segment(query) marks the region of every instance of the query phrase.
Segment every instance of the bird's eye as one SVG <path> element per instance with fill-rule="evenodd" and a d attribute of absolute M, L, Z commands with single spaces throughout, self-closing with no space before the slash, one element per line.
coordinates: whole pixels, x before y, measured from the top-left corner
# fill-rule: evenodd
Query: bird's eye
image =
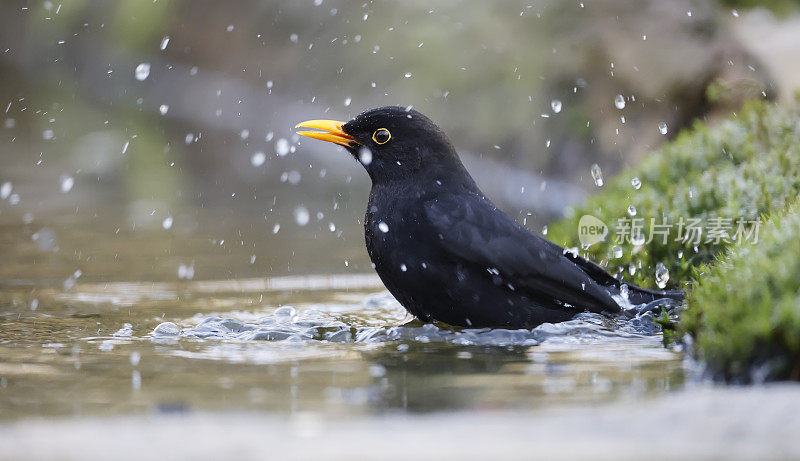
<path fill-rule="evenodd" d="M 391 138 L 391 134 L 388 129 L 382 128 L 378 128 L 373 134 L 372 138 L 377 144 L 381 145 L 387 143 Z"/>

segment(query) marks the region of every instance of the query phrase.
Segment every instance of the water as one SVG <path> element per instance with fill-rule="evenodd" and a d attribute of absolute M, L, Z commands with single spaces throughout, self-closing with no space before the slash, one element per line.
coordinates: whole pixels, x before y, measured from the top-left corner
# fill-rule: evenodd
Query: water
<path fill-rule="evenodd" d="M 626 105 L 626 102 L 624 96 L 620 94 L 615 95 L 614 103 L 615 107 L 620 110 L 624 109 Z"/>
<path fill-rule="evenodd" d="M 669 280 L 669 271 L 663 263 L 659 262 L 656 266 L 655 277 L 656 283 L 658 287 L 662 289 L 666 287 L 666 285 Z"/>
<path fill-rule="evenodd" d="M 687 377 L 681 354 L 662 348 L 659 330 L 645 317 L 614 319 L 584 314 L 568 322 L 525 330 L 454 329 L 415 321 L 385 290 L 365 258 L 360 225 L 346 218 L 336 231 L 356 236 L 337 251 L 328 241 L 307 240 L 321 229 L 334 240 L 327 221 L 310 221 L 286 234 L 266 232 L 251 245 L 229 244 L 248 225 L 245 218 L 223 218 L 221 210 L 196 210 L 196 232 L 174 240 L 170 233 L 183 233 L 185 210 L 172 210 L 170 227 L 160 220 L 152 230 L 117 229 L 118 218 L 92 222 L 91 214 L 37 217 L 28 225 L 8 213 L 0 214 L 0 235 L 11 253 L 0 269 L 0 315 L 3 323 L 0 374 L 7 386 L 0 391 L 1 420 L 34 415 L 97 416 L 135 413 L 240 410 L 291 413 L 310 411 L 325 415 L 378 414 L 397 411 L 422 412 L 487 408 L 518 410 L 657 395 L 682 387 Z M 264 278 L 264 273 L 285 257 L 312 271 Z M 291 208 L 283 225 L 294 220 Z M 254 244 L 258 258 L 251 264 Z"/>
<path fill-rule="evenodd" d="M 597 187 L 601 187 L 604 185 L 604 181 L 602 171 L 599 165 L 593 164 L 591 167 L 591 175 Z"/>
<path fill-rule="evenodd" d="M 439 324 L 422 324 L 414 319 L 385 291 L 364 253 L 360 206 L 336 217 L 318 202 L 304 198 L 309 220 L 303 227 L 294 221 L 297 202 L 276 203 L 273 213 L 239 212 L 229 207 L 174 208 L 160 210 L 150 228 L 141 223 L 134 230 L 118 207 L 63 213 L 33 211 L 30 217 L 1 201 L 0 237 L 6 258 L 0 268 L 0 443 L 0 457 L 18 449 L 9 458 L 82 458 L 58 451 L 89 436 L 98 450 L 117 450 L 108 443 L 124 433 L 151 434 L 140 446 L 165 454 L 180 440 L 207 452 L 244 448 L 252 440 L 290 451 L 330 436 L 344 447 L 370 450 L 357 440 L 382 434 L 409 438 L 419 431 L 429 451 L 436 445 L 422 434 L 438 434 L 434 427 L 497 433 L 492 452 L 531 441 L 515 432 L 518 427 L 561 440 L 558 452 L 592 446 L 652 446 L 667 429 L 709 444 L 736 429 L 737 421 L 753 421 L 748 397 L 757 392 L 759 408 L 774 408 L 774 425 L 764 419 L 762 437 L 749 446 L 778 446 L 786 440 L 781 431 L 798 413 L 785 392 L 757 389 L 732 396 L 724 389 L 706 387 L 682 352 L 665 349 L 651 312 L 635 310 L 618 319 L 584 313 L 569 321 L 525 330 L 455 329 Z M 586 446 L 571 442 L 578 426 L 597 440 Z M 697 433 L 690 422 L 711 414 L 718 418 Z M 162 223 L 167 216 L 174 220 L 167 230 Z M 204 430 L 202 441 L 187 443 Z M 69 195 L 85 193 L 86 184 Z M 328 230 L 334 218 L 336 233 Z"/>
<path fill-rule="evenodd" d="M 144 81 L 149 77 L 150 73 L 151 65 L 147 62 L 143 62 L 138 64 L 134 72 L 136 80 L 140 81 Z"/>

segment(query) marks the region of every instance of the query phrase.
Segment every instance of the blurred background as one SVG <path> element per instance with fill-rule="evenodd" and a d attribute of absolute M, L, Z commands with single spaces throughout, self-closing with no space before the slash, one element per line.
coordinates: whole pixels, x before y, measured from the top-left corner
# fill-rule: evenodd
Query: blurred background
<path fill-rule="evenodd" d="M 0 278 L 19 281 L 29 277 L 60 282 L 76 270 L 87 280 L 174 280 L 178 278 L 229 278 L 302 273 L 369 272 L 360 223 L 369 189 L 368 177 L 348 155 L 327 144 L 298 139 L 291 127 L 309 118 L 349 119 L 364 110 L 386 104 L 411 105 L 437 122 L 449 135 L 488 196 L 535 231 L 596 190 L 598 168 L 606 177 L 634 163 L 697 119 L 729 116 L 747 98 L 781 99 L 791 95 L 800 80 L 796 32 L 800 26 L 796 1 L 647 1 L 619 0 L 508 2 L 352 2 L 333 0 L 212 2 L 203 0 L 57 1 L 6 0 L 0 6 L 0 220 L 8 231 L 0 236 L 4 256 L 21 264 L 0 265 Z"/>
<path fill-rule="evenodd" d="M 443 127 L 487 196 L 534 232 L 545 234 L 547 224 L 567 214 L 623 168 L 634 165 L 695 122 L 733 117 L 746 99 L 789 100 L 800 85 L 800 0 L 708 0 L 428 1 L 256 0 L 1 0 L 0 5 L 0 458 L 18 459 L 85 458 L 89 449 L 100 459 L 179 449 L 178 459 L 212 444 L 218 452 L 239 453 L 238 436 L 259 455 L 272 447 L 326 448 L 326 458 L 372 453 L 384 458 L 410 449 L 513 450 L 537 434 L 555 450 L 584 450 L 588 458 L 603 453 L 673 452 L 703 446 L 718 459 L 721 448 L 741 458 L 743 445 L 770 448 L 795 443 L 797 390 L 702 389 L 699 373 L 680 351 L 666 349 L 652 315 L 625 320 L 583 314 L 570 321 L 526 331 L 449 329 L 415 324 L 375 277 L 365 250 L 362 221 L 370 185 L 367 175 L 344 149 L 294 135 L 293 125 L 306 119 L 350 119 L 362 111 L 384 105 L 413 106 Z M 359 415 L 406 415 L 395 424 L 326 425 L 325 417 L 355 418 Z M 537 410 L 587 407 L 605 401 L 621 405 L 557 420 Z M 479 431 L 488 443 L 446 444 L 437 440 L 458 440 L 450 427 Z M 599 429 L 590 446 L 572 443 L 573 433 Z M 98 415 L 146 415 L 145 419 L 91 419 Z M 422 426 L 413 413 L 442 412 Z M 195 411 L 200 420 L 170 418 Z M 370 451 L 359 447 L 371 441 L 381 446 Z M 256 420 L 290 414 L 291 420 Z"/>

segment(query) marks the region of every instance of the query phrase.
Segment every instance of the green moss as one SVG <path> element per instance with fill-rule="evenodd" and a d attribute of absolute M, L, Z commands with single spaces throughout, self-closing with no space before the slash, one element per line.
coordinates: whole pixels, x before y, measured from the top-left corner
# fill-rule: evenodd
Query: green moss
<path fill-rule="evenodd" d="M 685 310 L 677 323 L 665 313 L 658 319 L 668 343 L 689 334 L 692 339 L 692 350 L 714 376 L 727 380 L 800 379 L 800 188 L 800 103 L 784 107 L 766 103 L 751 103 L 730 119 L 711 127 L 698 123 L 666 145 L 636 168 L 623 172 L 585 205 L 575 210 L 572 217 L 551 226 L 551 236 L 557 243 L 578 246 L 578 220 L 585 214 L 595 215 L 612 227 L 607 240 L 588 247 L 587 254 L 634 283 L 653 286 L 655 264 L 662 262 L 671 272 L 670 285 L 677 288 L 692 283 Z M 655 240 L 636 249 L 629 243 L 622 244 L 623 256 L 615 257 L 615 225 L 618 218 L 625 217 L 628 205 L 636 206 L 638 218 L 664 217 L 669 222 L 700 218 L 707 232 L 708 219 L 719 217 L 759 222 L 758 233 L 733 241 L 709 241 L 705 233 L 696 246 L 676 239 L 675 228 L 666 243 Z M 631 184 L 632 177 L 641 178 L 642 186 L 637 190 Z M 631 265 L 638 269 L 632 276 L 628 270 Z"/>
<path fill-rule="evenodd" d="M 688 310 L 682 315 L 679 327 L 680 333 L 688 333 L 693 337 L 695 353 L 715 376 L 728 380 L 745 381 L 771 379 L 800 379 L 800 201 L 785 212 L 777 214 L 765 224 L 758 244 L 745 243 L 734 246 L 727 255 L 712 265 L 699 268 L 694 286 L 688 298 Z"/>
<path fill-rule="evenodd" d="M 764 102 L 754 102 L 746 105 L 741 112 L 710 128 L 698 122 L 692 129 L 684 131 L 635 168 L 624 171 L 584 205 L 573 210 L 569 218 L 550 226 L 550 238 L 557 243 L 569 246 L 579 246 L 578 223 L 582 215 L 594 215 L 611 227 L 607 239 L 586 249 L 587 255 L 621 278 L 643 286 L 655 287 L 654 277 L 656 264 L 662 262 L 670 273 L 669 288 L 683 288 L 693 275 L 693 269 L 709 262 L 731 245 L 740 221 L 744 232 L 754 231 L 760 216 L 782 209 L 800 194 L 800 106 L 781 107 Z M 636 210 L 635 219 L 642 219 L 642 233 L 648 240 L 652 231 L 651 218 L 657 224 L 663 221 L 669 225 L 666 244 L 657 233 L 652 240 L 638 247 L 631 243 L 630 234 L 636 234 L 625 229 L 632 221 L 626 210 L 631 204 Z M 686 224 L 691 219 L 698 219 L 702 230 L 699 242 L 679 238 L 678 225 L 682 218 Z M 732 220 L 722 225 L 730 238 L 710 239 L 707 232 L 715 218 Z M 637 190 L 630 183 L 635 176 L 641 180 L 641 188 Z M 618 237 L 628 237 L 626 242 L 620 242 Z M 622 256 L 615 258 L 621 248 Z"/>

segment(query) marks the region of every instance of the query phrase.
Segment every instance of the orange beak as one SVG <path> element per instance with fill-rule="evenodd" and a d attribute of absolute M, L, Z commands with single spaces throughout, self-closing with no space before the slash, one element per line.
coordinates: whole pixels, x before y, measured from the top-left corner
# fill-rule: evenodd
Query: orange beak
<path fill-rule="evenodd" d="M 295 128 L 311 128 L 322 131 L 298 131 L 297 134 L 308 137 L 330 142 L 348 147 L 352 147 L 352 143 L 355 143 L 354 138 L 342 130 L 342 127 L 345 122 L 330 120 L 310 120 L 296 124 Z"/>

